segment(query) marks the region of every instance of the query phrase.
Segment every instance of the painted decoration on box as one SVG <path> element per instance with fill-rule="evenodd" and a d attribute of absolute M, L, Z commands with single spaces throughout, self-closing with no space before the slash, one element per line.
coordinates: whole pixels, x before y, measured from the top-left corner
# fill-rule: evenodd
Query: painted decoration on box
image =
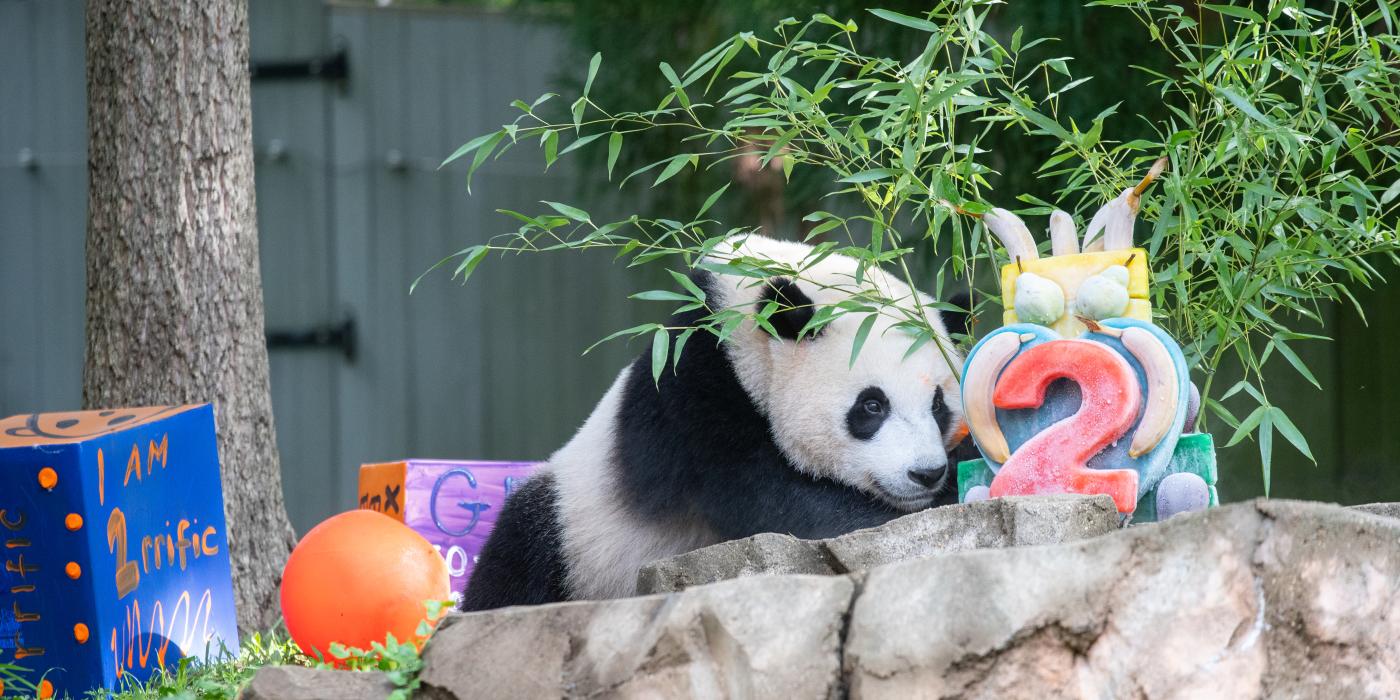
<path fill-rule="evenodd" d="M 1057 493 L 1108 494 L 1123 516 L 1142 522 L 1217 504 L 1213 443 L 1208 436 L 1192 435 L 1199 400 L 1179 345 L 1151 321 L 1147 251 L 1132 247 L 1132 229 L 1142 193 L 1166 166 L 1163 158 L 1137 186 L 1125 190 L 1096 213 L 1085 233 L 1082 247 L 1070 215 L 1056 210 L 1050 218 L 1052 256 L 1041 259 L 1025 222 L 1005 209 L 993 209 L 982 217 L 987 229 L 1000 239 L 1013 261 L 1001 269 L 1005 326 L 986 335 L 967 356 L 962 375 L 962 398 L 969 431 L 984 458 L 959 464 L 959 491 L 962 502 L 1000 496 Z"/>
<path fill-rule="evenodd" d="M 0 579 L 0 663 L 21 667 L 35 695 L 82 696 L 91 688 L 117 688 L 129 680 L 144 681 L 159 668 L 173 668 L 184 658 L 203 660 L 239 652 L 213 409 L 206 404 L 12 416 L 0 422 Z"/>
<path fill-rule="evenodd" d="M 538 462 L 463 461 L 409 459 L 393 462 L 361 465 L 359 480 L 359 508 L 375 510 L 400 520 L 425 537 L 446 560 L 452 580 L 453 601 L 460 599 L 479 555 L 506 499 L 515 488 L 532 474 Z"/>

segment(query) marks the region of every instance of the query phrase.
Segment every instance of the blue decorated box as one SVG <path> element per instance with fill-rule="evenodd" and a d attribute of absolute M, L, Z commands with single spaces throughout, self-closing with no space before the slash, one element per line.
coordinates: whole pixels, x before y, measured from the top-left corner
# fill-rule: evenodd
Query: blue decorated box
<path fill-rule="evenodd" d="M 234 605 L 213 410 L 208 404 L 12 416 L 0 422 L 0 610 L 0 669 L 6 668 L 4 694 L 79 696 L 96 687 L 116 688 L 126 674 L 143 681 L 159 668 L 174 668 L 184 656 L 202 660 L 238 652 Z"/>

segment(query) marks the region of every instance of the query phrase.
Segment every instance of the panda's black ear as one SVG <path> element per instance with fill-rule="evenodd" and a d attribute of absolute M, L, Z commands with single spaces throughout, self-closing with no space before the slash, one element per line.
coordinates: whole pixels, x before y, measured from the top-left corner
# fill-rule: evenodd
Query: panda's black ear
<path fill-rule="evenodd" d="M 757 304 L 757 309 L 761 311 L 769 302 L 776 302 L 779 308 L 767 319 L 781 338 L 788 340 L 796 340 L 803 329 L 813 316 L 815 311 L 812 300 L 799 288 L 795 281 L 785 277 L 772 277 L 765 282 L 764 289 Z"/>
<path fill-rule="evenodd" d="M 958 292 L 947 301 L 951 305 L 957 307 L 960 311 L 942 311 L 940 315 L 947 330 L 950 334 L 967 334 L 971 305 L 971 298 L 968 292 Z"/>

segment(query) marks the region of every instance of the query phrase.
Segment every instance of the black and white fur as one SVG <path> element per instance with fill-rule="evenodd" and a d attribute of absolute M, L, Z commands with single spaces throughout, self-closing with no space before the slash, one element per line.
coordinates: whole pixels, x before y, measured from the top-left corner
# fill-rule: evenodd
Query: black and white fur
<path fill-rule="evenodd" d="M 509 499 L 482 552 L 461 606 L 465 610 L 633 595 L 638 569 L 648 562 L 723 541 L 768 531 L 818 539 L 876 525 L 908 512 L 955 500 L 956 488 L 948 453 L 964 436 L 958 380 L 949 366 L 962 365 L 929 298 L 875 269 L 862 280 L 917 314 L 918 304 L 940 336 L 906 357 L 913 340 L 882 316 L 870 332 L 854 366 L 849 366 L 852 343 L 865 314 L 841 316 L 815 336 L 798 337 L 816 305 L 848 299 L 855 286 L 856 261 L 836 254 L 808 266 L 812 247 L 753 236 L 724 242 L 713 259 L 747 256 L 784 262 L 802 271 L 797 278 L 758 279 L 698 272 L 693 278 L 706 293 L 709 308 L 760 308 L 775 299 L 785 309 L 769 318 L 779 338 L 747 322 L 722 344 L 703 331 L 690 338 L 674 374 L 668 369 L 654 385 L 647 353 L 623 370 L 576 435 Z M 673 318 L 672 327 L 693 324 L 700 311 Z"/>

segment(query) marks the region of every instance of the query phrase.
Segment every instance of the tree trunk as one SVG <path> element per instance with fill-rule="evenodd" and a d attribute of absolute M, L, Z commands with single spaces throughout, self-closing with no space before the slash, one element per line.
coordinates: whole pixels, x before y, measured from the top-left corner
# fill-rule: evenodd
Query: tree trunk
<path fill-rule="evenodd" d="M 87 306 L 84 405 L 90 407 L 214 402 L 239 625 L 244 634 L 266 628 L 277 620 L 280 573 L 295 539 L 285 512 L 271 406 L 256 228 L 251 133 L 247 8 L 244 0 L 154 1 L 88 0 L 86 16 L 90 190 L 87 247 Z"/>

